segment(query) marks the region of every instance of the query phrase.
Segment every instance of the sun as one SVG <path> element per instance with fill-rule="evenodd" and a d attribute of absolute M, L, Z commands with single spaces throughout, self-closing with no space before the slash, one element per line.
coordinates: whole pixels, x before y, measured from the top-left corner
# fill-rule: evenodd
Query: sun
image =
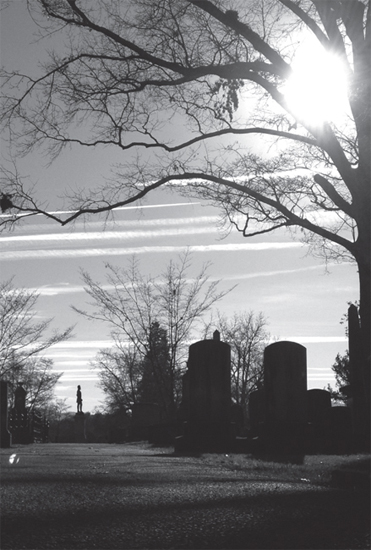
<path fill-rule="evenodd" d="M 343 60 L 335 54 L 326 51 L 314 40 L 307 39 L 298 48 L 292 62 L 293 74 L 283 87 L 282 91 L 293 114 L 305 122 L 318 125 L 325 121 L 336 123 L 343 117 L 348 108 L 347 92 L 348 88 L 348 80 Z"/>

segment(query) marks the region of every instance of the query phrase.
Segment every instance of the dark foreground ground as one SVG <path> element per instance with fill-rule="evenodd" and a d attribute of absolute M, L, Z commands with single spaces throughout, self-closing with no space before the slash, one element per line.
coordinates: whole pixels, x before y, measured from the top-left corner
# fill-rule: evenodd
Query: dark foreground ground
<path fill-rule="evenodd" d="M 354 463 L 363 463 L 366 456 L 306 456 L 303 465 L 254 459 L 241 455 L 226 455 L 174 456 L 171 449 L 159 449 L 143 443 L 120 445 L 90 444 L 55 444 L 20 446 L 1 450 L 1 490 L 2 496 L 1 549 L 8 549 L 195 549 L 369 549 L 369 528 L 370 524 L 369 493 L 360 485 L 346 479 L 342 488 L 330 484 L 333 470 L 354 468 Z M 15 461 L 11 464 L 8 459 L 15 453 Z"/>

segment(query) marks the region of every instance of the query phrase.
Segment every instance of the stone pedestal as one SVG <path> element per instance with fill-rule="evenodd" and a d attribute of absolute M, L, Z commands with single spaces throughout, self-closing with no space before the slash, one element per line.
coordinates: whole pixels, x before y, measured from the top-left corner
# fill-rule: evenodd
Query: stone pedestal
<path fill-rule="evenodd" d="M 11 445 L 11 435 L 8 429 L 8 414 L 7 391 L 7 381 L 1 381 L 1 400 L 0 404 L 1 408 L 1 431 L 0 448 L 9 448 Z"/>
<path fill-rule="evenodd" d="M 82 443 L 86 442 L 85 420 L 85 416 L 83 412 L 79 412 L 75 414 L 74 421 L 74 426 L 75 442 L 78 443 Z"/>

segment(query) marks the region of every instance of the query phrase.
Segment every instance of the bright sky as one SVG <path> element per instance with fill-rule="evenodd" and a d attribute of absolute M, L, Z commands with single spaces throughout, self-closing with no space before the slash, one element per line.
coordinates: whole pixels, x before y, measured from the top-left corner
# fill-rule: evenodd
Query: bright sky
<path fill-rule="evenodd" d="M 345 353 L 347 343 L 340 320 L 347 308 L 347 302 L 358 299 L 358 281 L 356 267 L 348 264 L 331 264 L 325 268 L 324 262 L 307 255 L 307 247 L 295 242 L 284 231 L 247 240 L 235 232 L 223 239 L 217 229 L 218 210 L 200 202 L 158 190 L 143 207 L 122 209 L 115 215 L 116 223 L 107 225 L 104 231 L 102 222 L 93 218 L 87 223 L 78 223 L 72 228 L 62 228 L 40 217 L 31 218 L 14 231 L 0 236 L 1 260 L 1 279 L 6 280 L 14 276 L 14 285 L 39 290 L 38 312 L 39 318 L 54 317 L 53 327 L 62 329 L 75 323 L 74 339 L 53 348 L 50 352 L 56 370 L 64 373 L 57 387 L 57 396 L 66 399 L 74 410 L 77 383 L 83 387 L 84 411 L 91 411 L 103 401 L 103 394 L 97 386 L 97 374 L 90 369 L 90 362 L 99 349 L 110 346 L 109 328 L 100 322 L 89 323 L 77 315 L 69 306 L 84 308 L 87 298 L 82 286 L 79 270 L 83 268 L 97 280 L 105 282 L 105 262 L 124 267 L 133 254 L 137 255 L 144 273 L 161 274 L 168 262 L 189 246 L 192 252 L 192 270 L 195 275 L 205 261 L 211 261 L 209 274 L 212 279 L 222 279 L 220 289 L 238 286 L 216 306 L 231 317 L 235 311 L 263 312 L 268 324 L 267 328 L 273 338 L 296 341 L 307 347 L 308 367 L 308 388 L 322 388 L 328 383 L 334 384 L 331 367 L 338 352 Z M 46 160 L 36 155 L 29 159 L 20 161 L 19 169 L 36 181 L 48 201 L 63 189 L 87 181 L 99 182 L 109 164 L 118 160 L 107 154 L 99 156 L 96 152 L 71 150 L 59 158 L 48 168 Z M 33 28 L 23 2 L 11 2 L 9 8 L 2 13 L 1 21 L 2 29 L 1 50 L 2 64 L 23 70 L 43 51 L 41 43 L 30 46 Z M 2 157 L 7 154 L 3 146 Z"/>

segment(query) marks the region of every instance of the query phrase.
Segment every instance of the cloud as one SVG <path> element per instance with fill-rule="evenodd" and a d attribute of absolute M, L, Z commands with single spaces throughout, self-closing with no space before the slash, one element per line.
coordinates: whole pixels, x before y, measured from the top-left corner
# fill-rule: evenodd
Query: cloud
<path fill-rule="evenodd" d="M 58 368 L 53 370 L 64 371 L 65 367 L 69 370 L 65 371 L 69 373 L 76 371 L 80 372 L 85 370 L 91 372 L 91 369 L 87 368 L 85 369 L 77 366 L 82 365 L 80 366 L 86 367 L 87 361 L 91 360 L 87 357 L 84 361 L 80 359 L 72 361 L 58 360 Z M 75 367 L 79 367 L 77 368 L 68 368 L 69 366 Z"/>
<path fill-rule="evenodd" d="M 311 376 L 309 373 L 308 376 L 308 380 L 312 381 L 314 380 L 323 381 L 326 383 L 331 383 L 335 380 L 333 379 L 332 379 L 330 374 L 326 374 L 314 376 Z"/>
<path fill-rule="evenodd" d="M 187 226 L 187 229 L 180 227 L 169 229 L 168 228 L 155 230 L 142 231 L 138 230 L 134 231 L 109 231 L 89 232 L 67 233 L 59 233 L 32 235 L 26 235 L 7 237 L 2 238 L 2 243 L 7 243 L 16 244 L 25 242 L 30 243 L 35 243 L 40 242 L 44 243 L 53 242 L 62 242 L 73 243 L 77 241 L 90 241 L 127 240 L 142 239 L 146 240 L 161 237 L 165 237 L 180 236 L 184 235 L 186 230 L 187 235 L 192 234 L 208 234 L 211 232 L 217 232 L 217 228 L 212 226 L 198 227 L 191 227 Z"/>
<path fill-rule="evenodd" d="M 53 360 L 58 360 L 59 363 L 60 358 L 61 359 L 70 360 L 76 359 L 76 351 L 54 351 L 53 348 L 50 348 L 47 353 L 48 357 L 55 359 Z M 92 351 L 83 351 L 80 349 L 78 356 L 80 360 L 85 359 L 89 360 L 92 354 Z M 95 354 L 95 349 L 94 352 Z"/>
<path fill-rule="evenodd" d="M 305 246 L 301 243 L 295 242 L 263 242 L 259 243 L 247 243 L 239 244 L 235 243 L 227 244 L 200 245 L 190 246 L 149 246 L 122 248 L 102 248 L 80 249 L 31 250 L 13 251 L 5 251 L 1 253 L 2 260 L 48 259 L 88 257 L 133 255 L 155 253 L 179 253 L 188 249 L 191 252 L 197 253 L 216 252 L 232 252 L 257 251 L 287 249 L 299 248 Z"/>
<path fill-rule="evenodd" d="M 74 381 L 79 382 L 92 381 L 96 381 L 98 380 L 98 376 L 90 375 L 67 375 L 63 375 L 61 379 L 63 382 Z"/>
<path fill-rule="evenodd" d="M 199 202 L 184 202 L 180 203 L 172 203 L 148 205 L 143 205 L 137 204 L 134 206 L 126 206 L 115 208 L 115 212 L 119 211 L 128 210 L 137 210 L 139 211 L 143 209 L 151 209 L 172 207 L 181 207 L 198 205 L 202 204 Z M 54 215 L 69 215 L 73 214 L 77 212 L 76 210 L 66 210 L 62 211 L 52 211 L 47 213 Z M 14 216 L 11 214 L 0 214 L 0 218 L 7 218 Z M 19 214 L 18 217 L 20 218 L 29 216 L 29 214 Z M 36 216 L 43 216 L 43 214 L 39 213 L 41 214 L 36 214 Z"/>
<path fill-rule="evenodd" d="M 241 280 L 257 278 L 274 276 L 286 274 L 295 274 L 301 272 L 305 272 L 313 270 L 324 270 L 330 266 L 337 266 L 342 264 L 321 264 L 319 265 L 311 266 L 307 266 L 302 268 L 281 270 L 277 270 L 260 272 L 246 273 L 235 275 L 224 276 L 222 280 Z M 215 278 L 210 278 L 211 281 Z"/>
<path fill-rule="evenodd" d="M 15 244 L 26 242 L 30 243 L 37 242 L 57 242 L 68 241 L 66 242 L 81 241 L 132 240 L 137 238 L 144 239 L 184 235 L 185 229 L 181 226 L 187 225 L 187 234 L 198 234 L 209 233 L 212 231 L 217 232 L 216 223 L 217 217 L 208 216 L 199 218 L 165 219 L 145 220 L 151 223 L 142 223 L 141 221 L 123 222 L 125 225 L 129 223 L 137 228 L 132 231 L 121 231 L 117 230 L 109 231 L 105 230 L 95 231 L 47 233 L 10 236 L 1 238 L 1 242 Z M 139 230 L 138 227 L 147 226 L 160 226 L 158 225 L 167 226 L 163 229 Z M 207 227 L 195 227 L 196 225 L 205 226 Z"/>
<path fill-rule="evenodd" d="M 288 336 L 279 339 L 279 341 L 292 341 L 302 344 L 323 343 L 321 344 L 332 343 L 339 343 L 348 342 L 348 338 L 344 336 Z"/>
<path fill-rule="evenodd" d="M 97 349 L 110 347 L 115 343 L 111 340 L 94 340 L 90 341 L 86 340 L 72 340 L 74 341 L 61 342 L 53 345 L 53 349 L 49 350 L 51 352 L 55 349 L 63 349 L 67 350 L 83 348 Z"/>
<path fill-rule="evenodd" d="M 183 225 L 196 225 L 215 224 L 220 220 L 220 216 L 204 216 L 176 218 L 158 218 L 144 219 L 142 218 L 130 220 L 119 220 L 97 221 L 75 222 L 71 228 L 59 228 L 59 231 L 63 231 L 68 235 L 73 236 L 76 230 L 81 230 L 86 233 L 88 230 L 97 229 L 102 233 L 108 229 L 113 230 L 124 228 L 134 228 L 136 229 L 146 227 L 167 226 L 167 227 Z M 56 232 L 56 224 L 47 223 L 41 224 L 32 224 L 22 227 L 16 228 L 21 232 L 47 234 Z"/>
<path fill-rule="evenodd" d="M 84 287 L 82 285 L 76 286 L 69 285 L 68 283 L 60 283 L 56 285 L 45 285 L 39 288 L 28 288 L 27 290 L 31 292 L 35 292 L 41 296 L 52 296 L 64 294 L 70 294 L 82 292 L 84 291 Z"/>

